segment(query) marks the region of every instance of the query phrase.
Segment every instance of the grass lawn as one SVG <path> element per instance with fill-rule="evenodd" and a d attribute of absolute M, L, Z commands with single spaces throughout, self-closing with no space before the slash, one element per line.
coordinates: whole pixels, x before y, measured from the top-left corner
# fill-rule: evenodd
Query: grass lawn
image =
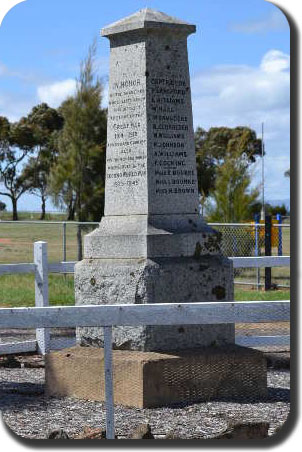
<path fill-rule="evenodd" d="M 267 301 L 286 300 L 290 300 L 290 290 L 278 290 L 264 291 L 250 290 L 235 288 L 235 301 Z"/>
<path fill-rule="evenodd" d="M 0 307 L 25 307 L 34 306 L 34 275 L 21 274 L 17 275 L 4 275 L 0 276 Z M 73 275 L 67 275 L 49 274 L 49 299 L 51 305 L 74 305 L 74 296 Z M 275 290 L 266 292 L 262 291 L 250 290 L 235 288 L 235 300 L 241 301 L 256 300 L 270 301 L 275 300 L 286 300 L 290 298 L 290 290 Z"/>
<path fill-rule="evenodd" d="M 34 274 L 17 274 L 15 275 L 4 275 L 0 276 L 0 307 L 29 307 L 35 305 L 34 298 L 35 300 Z M 51 305 L 74 305 L 74 286 L 73 275 L 67 275 L 49 274 L 49 300 Z"/>
<path fill-rule="evenodd" d="M 51 262 L 57 262 L 63 260 L 63 225 L 45 222 L 38 223 L 26 224 L 20 222 L 8 223 L 4 223 L 0 221 L 0 263 L 28 263 L 33 262 L 33 245 L 35 241 L 42 240 L 48 242 L 48 260 Z M 71 222 L 66 225 L 66 260 L 72 261 L 77 260 L 77 230 L 78 226 Z M 98 225 L 86 225 L 82 227 L 82 237 L 93 230 Z"/>

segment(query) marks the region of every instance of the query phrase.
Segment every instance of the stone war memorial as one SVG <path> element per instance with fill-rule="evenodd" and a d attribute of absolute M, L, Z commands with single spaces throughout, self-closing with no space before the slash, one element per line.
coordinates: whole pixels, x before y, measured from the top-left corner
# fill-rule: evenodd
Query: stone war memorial
<path fill-rule="evenodd" d="M 75 286 L 76 304 L 131 304 L 178 303 L 208 301 L 229 301 L 234 299 L 232 262 L 221 255 L 219 234 L 208 226 L 199 213 L 199 206 L 187 45 L 187 37 L 195 32 L 195 26 L 160 12 L 146 8 L 103 28 L 100 34 L 110 40 L 110 60 L 105 205 L 105 212 L 98 228 L 84 238 L 84 259 L 75 267 Z M 261 352 L 235 345 L 235 324 L 113 327 L 113 367 L 115 403 L 140 407 L 161 406 L 172 403 L 208 400 L 220 397 L 263 396 L 266 392 L 266 364 Z M 94 327 L 77 328 L 77 346 L 70 349 L 51 353 L 47 356 L 46 371 L 46 384 L 48 395 L 66 395 L 93 400 L 104 400 L 103 361 L 103 329 Z"/>

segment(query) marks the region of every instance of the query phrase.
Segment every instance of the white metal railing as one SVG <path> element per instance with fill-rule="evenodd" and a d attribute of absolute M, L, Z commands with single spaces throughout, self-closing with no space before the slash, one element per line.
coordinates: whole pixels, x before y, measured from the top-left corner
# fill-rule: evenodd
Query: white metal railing
<path fill-rule="evenodd" d="M 104 366 L 105 388 L 106 418 L 106 439 L 115 439 L 114 422 L 114 406 L 112 360 L 112 325 L 121 325 L 137 326 L 144 325 L 171 325 L 231 323 L 261 323 L 281 321 L 289 321 L 290 315 L 290 301 L 261 302 L 263 301 L 249 302 L 242 302 L 200 302 L 196 303 L 158 304 L 150 305 L 146 304 L 138 305 L 134 304 L 124 305 L 96 305 L 61 307 L 8 308 L 0 308 L 0 328 L 34 328 L 45 329 L 53 327 L 82 326 L 95 326 L 104 327 Z"/>
<path fill-rule="evenodd" d="M 35 307 L 47 307 L 49 304 L 48 291 L 48 273 L 74 273 L 75 261 L 69 262 L 48 263 L 47 254 L 47 242 L 38 241 L 34 243 L 34 263 L 8 264 L 0 264 L 0 274 L 31 273 L 35 273 Z M 51 349 L 64 348 L 75 344 L 75 339 L 69 338 L 64 341 L 51 340 L 48 329 L 36 327 L 36 341 L 26 341 L 15 343 L 6 343 L 0 344 L 0 354 L 4 354 L 29 351 L 37 351 L 42 354 L 44 354 Z M 233 262 L 234 268 L 253 268 L 290 266 L 290 256 L 266 256 L 264 257 L 234 257 L 230 258 Z M 252 346 L 271 345 L 285 345 L 289 344 L 289 336 L 271 336 L 236 336 L 236 343 L 240 345 Z"/>
<path fill-rule="evenodd" d="M 104 327 L 105 387 L 106 409 L 106 434 L 108 439 L 114 439 L 114 416 L 112 362 L 112 325 L 128 325 L 132 326 L 149 325 L 170 325 L 232 323 L 256 323 L 284 321 L 289 321 L 290 313 L 290 301 L 259 301 L 251 302 L 241 301 L 211 302 L 141 305 L 105 305 L 48 307 L 48 272 L 73 273 L 75 262 L 47 263 L 47 242 L 35 242 L 34 247 L 34 263 L 0 265 L 0 274 L 15 273 L 35 273 L 35 308 L 0 308 L 0 328 L 36 328 L 36 341 L 26 341 L 16 344 L 0 344 L 0 353 L 13 353 L 25 351 L 34 351 L 37 347 L 39 352 L 44 354 L 51 349 L 49 328 L 60 327 L 95 326 Z M 235 268 L 243 267 L 288 266 L 290 262 L 290 257 L 280 257 L 231 258 Z M 252 339 L 252 346 L 266 345 L 287 344 L 290 336 L 265 336 L 261 337 L 253 336 L 249 338 L 242 336 L 236 338 L 236 343 L 240 345 L 251 345 Z"/>

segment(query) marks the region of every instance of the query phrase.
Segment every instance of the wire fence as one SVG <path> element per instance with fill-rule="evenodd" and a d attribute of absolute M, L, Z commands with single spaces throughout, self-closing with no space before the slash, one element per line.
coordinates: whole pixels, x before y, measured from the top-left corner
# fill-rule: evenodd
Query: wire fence
<path fill-rule="evenodd" d="M 53 221 L 0 221 L 0 263 L 9 263 L 30 262 L 32 258 L 32 249 L 33 243 L 40 240 L 47 241 L 49 245 L 49 262 L 82 260 L 83 253 L 83 237 L 97 227 L 99 223 L 93 222 L 86 223 Z M 265 225 L 260 223 L 234 224 L 212 223 L 213 228 L 221 233 L 221 245 L 222 253 L 228 257 L 236 256 L 245 257 L 265 255 Z M 286 218 L 280 222 L 272 224 L 271 243 L 271 255 L 290 256 L 290 224 Z M 236 269 L 234 274 L 236 284 L 248 287 L 261 289 L 265 283 L 265 269 Z M 290 268 L 274 268 L 271 273 L 271 287 L 290 288 Z"/>
<path fill-rule="evenodd" d="M 221 249 L 223 254 L 228 257 L 236 256 L 240 257 L 261 256 L 266 255 L 265 248 L 265 224 L 250 223 L 248 224 L 224 224 L 210 223 L 213 228 L 221 233 Z M 290 256 L 290 223 L 273 224 L 271 227 L 271 250 L 270 255 L 275 256 Z M 264 286 L 265 282 L 265 269 L 240 268 L 234 270 L 235 283 L 245 286 L 260 288 Z M 290 288 L 290 267 L 280 267 L 272 269 L 271 274 L 271 284 L 272 288 Z"/>

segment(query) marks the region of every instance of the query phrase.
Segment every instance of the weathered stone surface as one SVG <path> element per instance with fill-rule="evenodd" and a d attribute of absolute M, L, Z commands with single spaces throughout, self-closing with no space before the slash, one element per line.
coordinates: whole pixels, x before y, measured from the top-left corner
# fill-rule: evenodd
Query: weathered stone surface
<path fill-rule="evenodd" d="M 193 215 L 155 215 L 151 216 L 143 215 L 121 216 L 104 216 L 99 227 L 85 237 L 85 242 L 84 254 L 86 258 L 106 258 L 110 259 L 119 258 L 140 258 L 147 257 L 151 258 L 164 257 L 194 256 L 205 255 L 220 254 L 220 241 L 221 237 L 220 233 L 207 226 L 201 216 L 195 214 Z"/>
<path fill-rule="evenodd" d="M 114 400 L 116 404 L 141 408 L 168 406 L 177 403 L 191 403 L 199 401 L 220 400 L 255 400 L 267 396 L 266 377 L 266 361 L 261 352 L 243 347 L 230 345 L 222 347 L 206 347 L 196 351 L 171 352 L 165 353 L 113 350 L 113 384 Z M 46 395 L 60 397 L 73 397 L 101 401 L 105 400 L 104 369 L 104 356 L 103 349 L 91 347 L 74 347 L 46 355 Z"/>
<path fill-rule="evenodd" d="M 171 303 L 198 302 L 203 300 L 212 301 L 224 301 L 233 299 L 232 269 L 231 261 L 221 256 L 202 256 L 194 258 L 173 258 L 113 260 L 107 259 L 98 259 L 84 260 L 77 264 L 75 284 L 76 304 L 88 304 Z M 221 345 L 234 342 L 234 324 L 225 324 L 223 325 L 149 326 L 135 327 L 113 327 L 113 346 L 116 348 L 147 351 L 155 350 L 162 351 L 177 349 L 196 348 L 207 345 Z M 103 346 L 103 328 L 85 327 L 77 329 L 78 342 L 85 345 Z"/>
<path fill-rule="evenodd" d="M 47 438 L 48 439 L 70 439 L 68 434 L 62 429 L 56 429 L 58 430 L 54 430 L 48 433 Z"/>
<path fill-rule="evenodd" d="M 151 426 L 148 424 L 141 424 L 137 426 L 132 434 L 130 439 L 155 439 L 153 433 L 152 435 Z"/>
<path fill-rule="evenodd" d="M 182 32 L 187 34 L 195 32 L 196 28 L 194 25 L 185 22 L 177 18 L 169 16 L 164 13 L 149 8 L 145 8 L 114 23 L 103 28 L 101 32 L 102 36 L 110 36 L 119 33 L 123 33 L 127 31 L 143 29 L 159 29 L 163 27 L 166 33 L 168 27 L 175 32 L 180 29 Z"/>
<path fill-rule="evenodd" d="M 104 28 L 102 34 L 110 39 L 110 64 L 105 199 L 105 214 L 98 229 L 87 235 L 84 242 L 84 260 L 76 265 L 75 272 L 76 304 L 145 303 L 215 301 L 229 301 L 233 299 L 233 276 L 231 263 L 220 255 L 220 234 L 209 227 L 198 213 L 199 196 L 198 191 L 187 45 L 187 36 L 195 31 L 195 26 L 153 10 L 146 8 Z M 139 350 L 165 350 L 193 348 L 214 344 L 218 345 L 234 342 L 234 325 L 184 326 L 167 327 L 143 326 L 139 328 L 115 327 L 113 333 L 115 348 Z M 78 328 L 76 333 L 80 344 L 103 346 L 102 328 Z"/>

